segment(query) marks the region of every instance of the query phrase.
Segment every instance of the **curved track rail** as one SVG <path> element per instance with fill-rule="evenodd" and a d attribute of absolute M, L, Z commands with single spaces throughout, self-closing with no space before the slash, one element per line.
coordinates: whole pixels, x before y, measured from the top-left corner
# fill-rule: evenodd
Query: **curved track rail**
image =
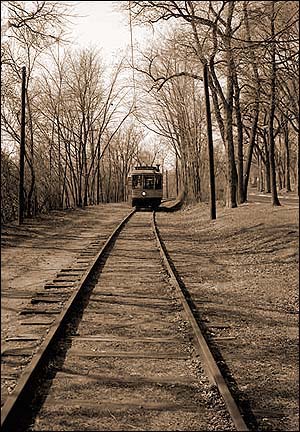
<path fill-rule="evenodd" d="M 3 431 L 20 430 L 16 425 L 20 416 L 28 404 L 27 395 L 37 378 L 40 370 L 44 367 L 48 360 L 48 355 L 51 351 L 53 346 L 60 336 L 63 328 L 65 328 L 76 303 L 81 296 L 90 278 L 91 274 L 108 253 L 109 249 L 136 210 L 132 210 L 123 220 L 108 239 L 102 248 L 92 260 L 77 284 L 61 312 L 52 325 L 48 334 L 24 371 L 13 392 L 7 399 L 1 411 L 1 426 Z M 160 254 L 169 275 L 170 281 L 176 292 L 176 296 L 183 308 L 186 316 L 193 330 L 195 344 L 203 366 L 211 383 L 216 386 L 223 399 L 235 427 L 239 431 L 249 431 L 235 402 L 203 336 L 184 293 L 181 288 L 161 237 L 155 221 L 155 212 L 153 212 L 152 227 Z M 122 292 L 114 291 L 113 297 L 118 296 L 125 305 L 137 301 L 152 302 L 154 310 L 161 306 L 161 302 L 165 303 L 162 310 L 166 310 L 166 298 L 156 300 L 152 297 L 141 295 L 141 291 L 136 297 L 131 292 L 125 296 Z M 143 336 L 143 340 L 150 343 L 161 343 L 158 338 L 147 337 Z M 168 358 L 168 353 L 155 353 L 156 358 Z M 149 403 L 149 409 L 156 409 L 160 404 Z M 139 357 L 136 353 L 131 353 L 127 351 L 125 357 L 130 358 L 130 356 Z M 93 339 L 93 336 L 87 336 L 85 340 Z M 153 358 L 151 352 L 148 353 L 148 358 Z M 107 354 L 114 357 L 121 354 Z M 100 291 L 101 296 L 108 295 Z M 102 352 L 101 357 L 108 355 Z M 178 352 L 175 357 L 181 358 Z M 85 356 L 93 355 L 86 352 Z M 104 340 L 103 336 L 97 339 Z M 122 342 L 122 337 L 117 340 Z M 136 306 L 146 306 L 141 304 Z"/>
<path fill-rule="evenodd" d="M 189 321 L 190 322 L 194 332 L 200 356 L 207 374 L 211 382 L 216 385 L 220 393 L 229 412 L 235 426 L 238 431 L 247 431 L 249 430 L 233 397 L 216 362 L 210 349 L 202 333 L 190 307 L 183 291 L 182 290 L 167 254 L 167 251 L 161 238 L 156 222 L 154 212 L 153 217 L 153 227 L 162 258 L 169 274 L 171 282 L 175 289 L 178 295 L 178 297 L 183 306 Z"/>
<path fill-rule="evenodd" d="M 13 392 L 7 399 L 1 410 L 1 429 L 4 431 L 12 431 L 16 423 L 16 413 L 21 412 L 26 399 L 26 393 L 30 390 L 34 380 L 47 359 L 48 353 L 59 334 L 67 319 L 73 306 L 76 302 L 82 291 L 91 273 L 99 261 L 103 256 L 122 228 L 135 212 L 137 210 L 133 209 L 122 221 L 117 227 L 107 240 L 100 251 L 91 262 L 90 264 L 79 281 L 73 293 L 51 327 L 48 334 L 29 364 L 24 371 Z"/>

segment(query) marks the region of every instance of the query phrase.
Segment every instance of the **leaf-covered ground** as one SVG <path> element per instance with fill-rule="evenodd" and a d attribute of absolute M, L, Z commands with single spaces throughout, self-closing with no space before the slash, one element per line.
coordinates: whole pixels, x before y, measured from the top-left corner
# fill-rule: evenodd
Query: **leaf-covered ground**
<path fill-rule="evenodd" d="M 269 203 L 249 203 L 234 209 L 218 208 L 217 220 L 209 221 L 209 207 L 203 204 L 191 207 L 185 207 L 182 211 L 174 213 L 159 213 L 157 218 L 163 238 L 172 259 L 185 286 L 191 294 L 201 323 L 208 338 L 215 347 L 215 354 L 220 362 L 253 430 L 292 431 L 299 430 L 299 378 L 298 374 L 299 362 L 298 350 L 299 330 L 298 247 L 298 209 L 295 201 L 294 205 L 283 205 L 274 209 Z"/>
<path fill-rule="evenodd" d="M 296 204 L 274 208 L 268 203 L 250 203 L 234 209 L 218 208 L 216 221 L 209 221 L 209 207 L 203 204 L 187 207 L 175 213 L 157 213 L 157 219 L 162 235 L 180 276 L 193 298 L 199 318 L 208 338 L 215 345 L 215 353 L 221 363 L 247 417 L 253 430 L 299 431 L 298 375 L 299 305 L 298 274 L 298 208 Z M 22 227 L 12 224 L 3 227 L 1 242 L 2 303 L 1 328 L 2 350 L 8 338 L 17 332 L 20 319 L 18 313 L 31 299 L 26 294 L 42 289 L 45 283 L 51 281 L 60 269 L 71 264 L 81 247 L 87 245 L 97 237 L 107 238 L 113 228 L 130 210 L 128 205 L 103 205 L 80 210 L 57 212 L 25 223 Z M 9 391 L 10 381 L 3 385 Z"/>

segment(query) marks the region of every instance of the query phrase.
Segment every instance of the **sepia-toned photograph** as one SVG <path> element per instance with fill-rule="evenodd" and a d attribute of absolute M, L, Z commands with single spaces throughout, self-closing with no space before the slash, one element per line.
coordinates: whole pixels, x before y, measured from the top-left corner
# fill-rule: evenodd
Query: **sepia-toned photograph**
<path fill-rule="evenodd" d="M 1 428 L 2 432 L 77 431 L 200 431 L 299 432 L 299 1 L 276 0 L 176 1 L 26 1 L 1 1 Z"/>

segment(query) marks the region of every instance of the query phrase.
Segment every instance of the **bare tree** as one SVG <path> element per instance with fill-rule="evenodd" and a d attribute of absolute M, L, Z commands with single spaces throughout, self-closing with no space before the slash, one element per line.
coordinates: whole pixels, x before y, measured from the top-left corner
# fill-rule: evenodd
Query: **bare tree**
<path fill-rule="evenodd" d="M 276 166 L 273 162 L 274 158 L 273 144 L 277 133 L 271 125 L 271 118 L 284 107 L 279 96 L 280 86 L 278 82 L 279 70 L 292 78 L 282 85 L 284 97 L 283 102 L 291 99 L 289 94 L 291 89 L 298 85 L 297 77 L 299 68 L 295 61 L 298 55 L 294 47 L 299 35 L 295 31 L 299 9 L 294 2 L 276 2 L 275 13 L 271 14 L 269 2 L 198 2 L 166 1 L 162 2 L 132 1 L 131 5 L 132 13 L 136 20 L 150 23 L 155 26 L 159 22 L 177 20 L 182 24 L 178 26 L 185 31 L 189 25 L 193 39 L 187 37 L 185 42 L 178 41 L 189 53 L 190 57 L 198 58 L 202 64 L 209 63 L 209 82 L 216 120 L 225 145 L 227 160 L 228 204 L 234 208 L 237 203 L 237 190 L 239 202 L 244 202 L 246 198 L 254 146 L 257 138 L 260 111 L 262 120 L 271 99 L 274 108 L 268 113 L 268 135 L 260 131 L 265 147 L 265 161 L 268 183 L 273 184 L 272 188 L 274 196 L 276 183 Z M 170 80 L 183 75 L 198 78 L 194 69 L 187 67 L 176 73 L 166 69 L 163 74 L 157 72 L 153 55 L 148 68 L 143 70 L 153 81 L 156 88 L 160 89 Z M 291 109 L 284 112 L 294 128 L 297 126 L 298 101 L 291 100 Z M 247 146 L 246 163 L 244 167 L 244 146 Z M 249 138 L 245 140 L 245 130 Z M 261 130 L 267 123 L 262 123 Z M 259 59 L 262 54 L 264 62 Z M 273 197 L 273 204 L 277 200 Z"/>
<path fill-rule="evenodd" d="M 1 120 L 6 136 L 13 138 L 9 145 L 20 143 L 20 131 L 21 125 L 20 118 L 21 106 L 19 97 L 22 65 L 26 65 L 25 97 L 26 101 L 26 145 L 25 186 L 24 190 L 26 201 L 27 217 L 35 214 L 38 210 L 38 190 L 36 184 L 35 154 L 36 150 L 34 131 L 36 120 L 36 113 L 33 107 L 33 102 L 36 95 L 32 77 L 36 74 L 38 57 L 57 40 L 64 35 L 68 6 L 58 2 L 3 2 L 7 17 L 2 29 L 3 43 L 1 44 L 2 80 L 9 87 L 2 91 L 2 103 Z"/>
<path fill-rule="evenodd" d="M 26 37 L 35 48 L 43 48 L 63 39 L 66 32 L 66 23 L 69 22 L 72 15 L 71 5 L 66 2 L 48 1 L 34 1 L 30 2 L 18 1 L 3 1 L 2 6 L 6 13 L 6 20 L 3 24 L 2 35 L 21 43 L 26 34 Z"/>
<path fill-rule="evenodd" d="M 224 8 L 224 6 L 217 12 L 212 8 L 213 18 L 207 18 L 207 14 L 202 9 L 202 5 L 196 2 L 167 1 L 156 5 L 146 1 L 131 2 L 134 15 L 144 18 L 149 22 L 154 23 L 161 20 L 180 19 L 191 25 L 191 29 L 194 37 L 194 49 L 197 57 L 203 65 L 209 63 L 210 67 L 210 86 L 213 93 L 213 100 L 222 136 L 226 146 L 227 156 L 229 204 L 232 207 L 236 207 L 237 203 L 236 199 L 237 193 L 237 174 L 235 162 L 233 136 L 232 128 L 233 104 L 233 86 L 234 62 L 232 54 L 231 39 L 234 31 L 232 27 L 232 21 L 234 9 L 234 2 L 228 2 L 225 19 L 221 19 L 220 15 Z M 218 37 L 220 37 L 226 52 L 225 60 L 227 67 L 227 92 L 225 96 L 214 68 L 214 63 L 218 45 Z M 208 41 L 207 34 L 209 33 L 213 39 L 213 46 L 209 46 L 205 49 L 212 50 L 209 59 L 206 58 L 204 47 L 205 41 Z M 219 96 L 223 105 L 225 116 L 225 121 L 221 115 L 218 98 Z M 162 79 L 163 83 L 175 75 L 170 75 L 164 78 L 155 78 L 155 80 Z M 201 37 L 200 39 L 199 28 L 201 32 Z M 187 71 L 182 73 L 188 75 Z"/>

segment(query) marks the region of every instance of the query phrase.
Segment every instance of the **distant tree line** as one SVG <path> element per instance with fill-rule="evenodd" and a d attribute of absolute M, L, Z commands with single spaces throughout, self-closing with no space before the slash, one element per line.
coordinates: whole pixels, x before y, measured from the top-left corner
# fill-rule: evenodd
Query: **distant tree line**
<path fill-rule="evenodd" d="M 20 2 L 9 2 L 11 15 L 20 16 L 20 26 L 12 19 L 10 38 L 2 44 L 2 108 L 1 112 L 2 130 L 4 130 L 1 163 L 2 221 L 13 219 L 17 217 L 18 151 L 20 140 L 21 66 L 26 64 L 26 149 L 24 193 L 25 197 L 25 216 L 30 217 L 38 213 L 52 209 L 85 206 L 102 202 L 123 201 L 127 198 L 127 179 L 134 159 L 136 160 L 142 134 L 141 129 L 132 116 L 133 108 L 129 85 L 124 80 L 124 59 L 121 59 L 109 76 L 98 52 L 93 49 L 75 51 L 60 45 L 62 18 L 57 23 L 56 16 L 66 14 L 65 5 L 58 3 L 36 2 L 29 28 L 26 23 L 30 14 Z M 56 38 L 54 30 L 59 34 Z"/>
<path fill-rule="evenodd" d="M 1 122 L 2 136 L 1 159 L 1 222 L 17 219 L 18 205 L 19 157 L 21 115 L 21 68 L 26 64 L 26 143 L 24 192 L 25 202 L 25 215 L 29 217 L 53 209 L 127 200 L 127 180 L 132 164 L 165 160 L 167 150 L 173 154 L 174 167 L 168 174 L 172 193 L 182 193 L 187 201 L 204 201 L 209 199 L 209 165 L 203 83 L 203 65 L 207 67 L 212 113 L 212 125 L 214 141 L 214 172 L 217 188 L 217 198 L 232 208 L 246 201 L 251 172 L 259 189 L 271 193 L 273 205 L 280 205 L 276 190 L 284 188 L 289 192 L 299 184 L 299 155 L 298 145 L 299 123 L 299 98 L 298 3 L 293 1 L 200 1 L 132 1 L 123 3 L 119 6 L 132 14 L 133 31 L 139 24 L 165 25 L 159 40 L 138 51 L 134 46 L 135 58 L 120 59 L 114 70 L 109 72 L 98 52 L 93 49 L 75 51 L 64 42 L 64 31 L 72 14 L 69 2 L 8 2 L 8 20 L 2 29 L 5 36 L 1 46 Z M 144 149 L 145 130 L 156 133 L 157 143 L 150 149 Z M 129 79 L 128 62 L 135 71 L 135 83 Z M 133 86 L 135 90 L 134 101 L 132 97 Z"/>
<path fill-rule="evenodd" d="M 278 206 L 277 187 L 284 188 L 288 191 L 298 183 L 299 161 L 298 144 L 299 124 L 299 64 L 298 35 L 299 3 L 291 1 L 165 1 L 160 2 L 144 1 L 130 1 L 129 6 L 134 24 L 164 24 L 165 38 L 160 35 L 159 44 L 154 44 L 141 53 L 134 66 L 140 73 L 140 87 L 150 94 L 153 115 L 148 125 L 166 138 L 177 157 L 180 165 L 181 181 L 185 194 L 200 201 L 207 186 L 207 157 L 203 99 L 203 65 L 207 65 L 210 95 L 214 114 L 213 130 L 217 149 L 217 178 L 219 191 L 225 189 L 227 206 L 234 207 L 246 201 L 251 167 L 256 164 L 260 189 L 272 193 L 272 203 Z M 144 102 L 146 111 L 149 103 Z M 221 142 L 221 151 L 217 146 Z"/>

